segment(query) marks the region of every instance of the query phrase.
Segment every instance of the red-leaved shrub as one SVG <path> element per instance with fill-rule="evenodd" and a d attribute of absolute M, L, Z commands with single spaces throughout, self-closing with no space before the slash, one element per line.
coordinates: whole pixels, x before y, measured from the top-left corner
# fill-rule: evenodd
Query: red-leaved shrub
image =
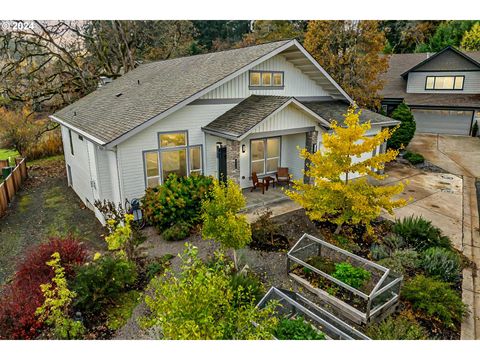
<path fill-rule="evenodd" d="M 67 279 L 73 278 L 75 267 L 86 263 L 87 253 L 85 246 L 73 237 L 69 236 L 65 238 L 52 238 L 46 243 L 34 246 L 28 250 L 25 259 L 19 265 L 12 281 L 2 289 L 0 297 L 0 339 L 32 339 L 37 336 L 42 326 L 35 314 L 36 309 L 43 304 L 44 298 L 40 288 L 41 284 L 49 283 L 54 276 L 54 272 L 46 263 L 54 252 L 59 252 L 61 260 L 61 264 L 64 268 Z"/>

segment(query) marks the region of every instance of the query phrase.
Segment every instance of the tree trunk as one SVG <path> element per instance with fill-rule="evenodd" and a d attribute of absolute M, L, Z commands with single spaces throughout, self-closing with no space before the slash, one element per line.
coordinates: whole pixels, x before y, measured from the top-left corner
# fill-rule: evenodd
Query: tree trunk
<path fill-rule="evenodd" d="M 342 226 L 342 224 L 338 224 L 340 225 L 337 225 L 337 227 L 334 233 L 336 235 L 338 235 L 340 233 Z"/>
<path fill-rule="evenodd" d="M 235 249 L 231 249 L 233 250 L 233 253 L 234 267 L 236 273 L 238 270 L 237 258 L 236 251 Z"/>

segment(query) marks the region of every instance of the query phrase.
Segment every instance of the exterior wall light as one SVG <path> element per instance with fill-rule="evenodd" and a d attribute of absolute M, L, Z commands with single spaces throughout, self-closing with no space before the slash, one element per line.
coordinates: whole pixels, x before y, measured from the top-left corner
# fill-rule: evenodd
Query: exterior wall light
<path fill-rule="evenodd" d="M 313 144 L 312 149 L 313 152 L 316 152 L 317 150 L 317 144 Z"/>
<path fill-rule="evenodd" d="M 244 144 L 242 144 L 242 153 L 245 153 L 246 151 L 246 145 Z"/>

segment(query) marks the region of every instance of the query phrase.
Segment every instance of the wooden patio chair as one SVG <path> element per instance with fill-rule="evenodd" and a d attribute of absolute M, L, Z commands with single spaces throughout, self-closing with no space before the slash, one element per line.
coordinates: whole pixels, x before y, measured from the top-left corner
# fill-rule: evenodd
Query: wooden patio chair
<path fill-rule="evenodd" d="M 263 195 L 266 187 L 266 184 L 263 179 L 259 179 L 256 172 L 252 172 L 252 178 L 253 186 L 251 190 L 252 193 L 255 189 L 260 188 L 262 189 L 262 193 Z"/>
<path fill-rule="evenodd" d="M 288 167 L 278 167 L 277 170 L 276 176 L 277 182 L 278 184 L 282 183 L 286 183 L 288 187 L 290 187 L 291 179 L 291 174 L 289 174 Z"/>

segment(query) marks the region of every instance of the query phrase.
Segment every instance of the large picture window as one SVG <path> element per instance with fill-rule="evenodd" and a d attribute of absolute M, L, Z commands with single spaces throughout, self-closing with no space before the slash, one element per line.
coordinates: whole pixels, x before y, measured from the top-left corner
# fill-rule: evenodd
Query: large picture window
<path fill-rule="evenodd" d="M 162 183 L 170 174 L 174 174 L 178 176 L 188 176 L 193 173 L 203 174 L 203 162 L 202 145 L 198 145 L 188 146 L 188 135 L 186 131 L 180 132 L 159 133 L 158 137 L 159 149 L 148 151 L 144 153 L 145 174 L 147 187 L 153 187 Z"/>
<path fill-rule="evenodd" d="M 257 173 L 257 175 L 261 175 L 276 172 L 280 164 L 280 137 L 271 137 L 273 138 L 268 138 L 251 140 L 251 171 Z"/>
<path fill-rule="evenodd" d="M 425 90 L 462 90 L 464 85 L 464 76 L 427 76 L 426 79 Z"/>

